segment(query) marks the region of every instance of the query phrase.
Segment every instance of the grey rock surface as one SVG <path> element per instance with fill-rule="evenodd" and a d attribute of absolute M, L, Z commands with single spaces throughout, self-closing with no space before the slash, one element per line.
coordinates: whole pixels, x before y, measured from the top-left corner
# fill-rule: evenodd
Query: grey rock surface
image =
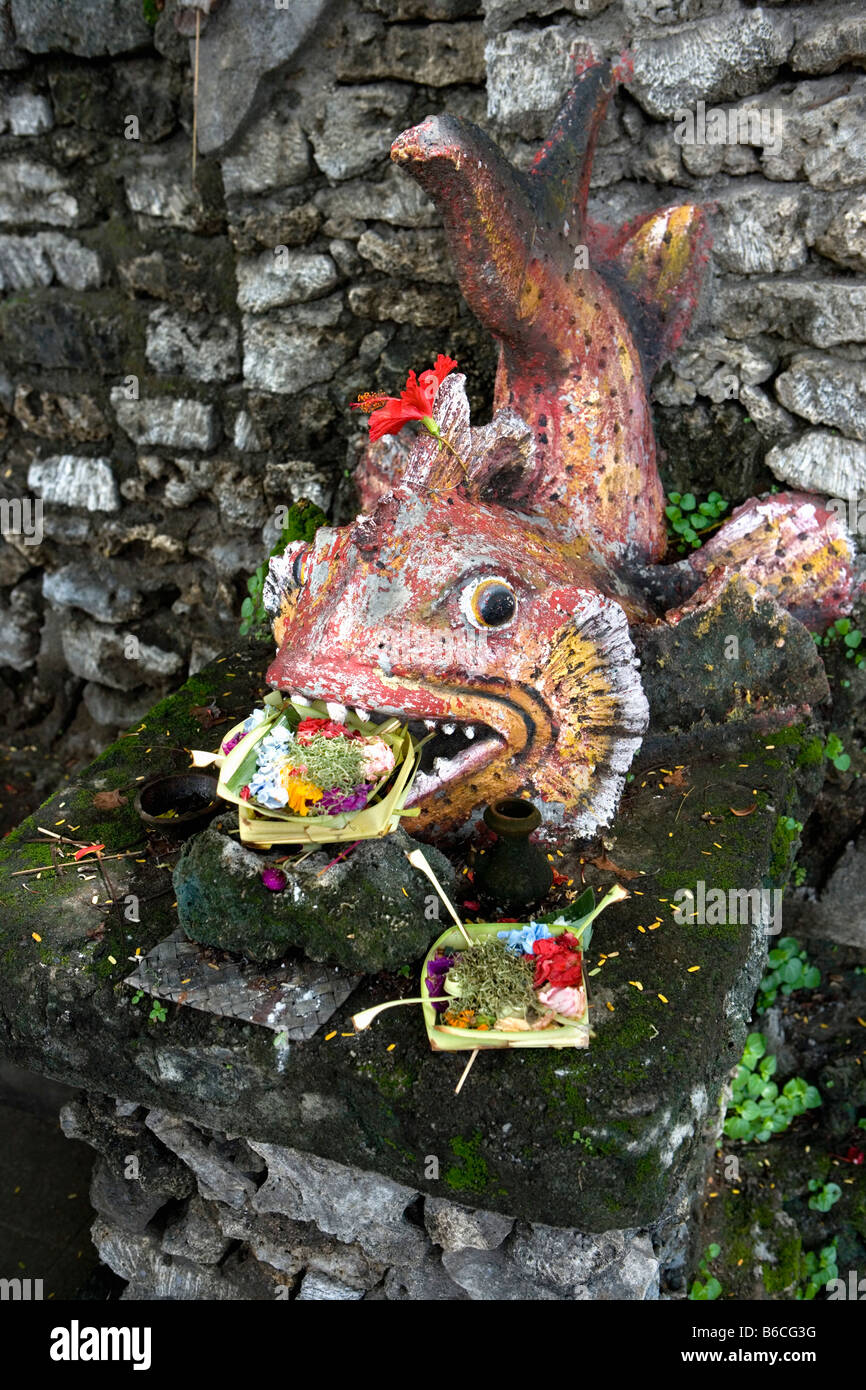
<path fill-rule="evenodd" d="M 775 381 L 776 396 L 785 408 L 812 423 L 834 427 L 851 439 L 866 441 L 866 369 L 862 362 L 851 362 L 820 353 L 808 353 L 794 358 L 785 371 Z"/>
<path fill-rule="evenodd" d="M 224 189 L 227 197 L 248 196 L 302 183 L 310 171 L 310 153 L 308 141 L 298 121 L 287 108 L 275 107 L 270 109 L 249 127 L 230 153 L 223 156 L 221 162 Z"/>
<path fill-rule="evenodd" d="M 169 448 L 210 450 L 218 441 L 220 432 L 216 407 L 194 399 L 162 396 L 145 399 L 128 399 L 123 386 L 111 389 L 111 400 L 119 425 L 137 445 L 161 445 Z"/>
<path fill-rule="evenodd" d="M 336 267 L 330 256 L 311 252 L 291 251 L 284 247 L 279 247 L 274 250 L 262 252 L 257 258 L 239 260 L 237 267 L 238 294 L 237 298 L 238 306 L 244 312 L 257 314 L 276 307 L 305 302 L 328 294 L 339 283 Z"/>
<path fill-rule="evenodd" d="M 293 0 L 289 7 L 263 6 L 256 0 L 232 0 L 232 4 L 219 7 L 210 18 L 200 40 L 200 81 L 198 143 L 203 155 L 224 147 L 237 133 L 256 98 L 260 83 L 265 75 L 291 61 L 312 32 L 326 8 L 325 0 Z"/>
<path fill-rule="evenodd" d="M 159 373 L 187 377 L 200 382 L 227 382 L 239 375 L 240 363 L 237 328 L 225 314 L 214 318 L 179 313 L 168 306 L 159 306 L 148 318 L 146 352 L 148 363 Z"/>
<path fill-rule="evenodd" d="M 26 159 L 7 159 L 0 162 L 0 224 L 43 223 L 53 226 L 75 226 L 81 220 L 82 206 L 69 178 L 48 164 Z"/>
<path fill-rule="evenodd" d="M 422 1253 L 425 1243 L 422 1233 L 405 1219 L 405 1209 L 415 1198 L 415 1191 L 380 1175 L 346 1167 L 306 1154 L 271 1145 L 254 1143 L 253 1148 L 267 1161 L 268 1177 L 255 1195 L 252 1204 L 257 1212 L 279 1212 L 295 1220 L 314 1223 L 319 1229 L 344 1241 L 356 1241 L 371 1257 L 384 1263 L 410 1264 Z"/>
<path fill-rule="evenodd" d="M 349 359 L 351 352 L 351 338 L 336 329 L 342 313 L 342 296 L 334 295 L 322 300 L 272 311 L 266 315 L 245 315 L 243 319 L 243 369 L 245 382 L 252 388 L 275 393 L 296 394 L 312 385 L 330 380 Z"/>
<path fill-rule="evenodd" d="M 767 465 L 778 479 L 804 491 L 816 491 L 835 498 L 855 498 L 866 490 L 866 443 L 848 439 L 828 430 L 817 429 L 808 431 L 789 444 L 777 445 L 768 452 L 766 459 Z"/>
<path fill-rule="evenodd" d="M 403 83 L 384 82 L 350 87 L 326 99 L 322 113 L 311 133 L 315 161 L 318 168 L 331 179 L 336 181 L 355 178 L 386 162 L 394 136 L 405 126 L 409 103 L 409 93 Z"/>
<path fill-rule="evenodd" d="M 30 53 L 70 52 L 80 57 L 96 57 L 147 48 L 152 45 L 152 31 L 145 21 L 140 6 L 124 0 L 75 0 L 74 5 L 62 0 L 11 0 L 11 15 L 18 43 Z"/>
<path fill-rule="evenodd" d="M 498 1248 L 510 1233 L 514 1224 L 512 1219 L 498 1214 L 471 1209 L 442 1199 L 427 1197 L 424 1206 L 424 1221 L 428 1234 L 435 1245 L 441 1246 L 443 1250 L 457 1250 L 468 1247 L 483 1250 L 490 1250 Z"/>
<path fill-rule="evenodd" d="M 634 42 L 634 69 L 633 94 L 647 112 L 656 117 L 673 117 L 677 111 L 692 107 L 697 100 L 717 102 L 758 91 L 770 81 L 791 52 L 794 34 L 793 23 L 787 13 L 758 8 L 737 13 L 714 15 L 660 36 L 641 36 Z"/>
<path fill-rule="evenodd" d="M 115 512 L 119 506 L 119 496 L 111 461 L 105 458 L 95 458 L 72 455 L 49 456 L 36 461 L 28 469 L 27 486 L 46 502 L 62 506 L 80 508 L 92 512 Z"/>

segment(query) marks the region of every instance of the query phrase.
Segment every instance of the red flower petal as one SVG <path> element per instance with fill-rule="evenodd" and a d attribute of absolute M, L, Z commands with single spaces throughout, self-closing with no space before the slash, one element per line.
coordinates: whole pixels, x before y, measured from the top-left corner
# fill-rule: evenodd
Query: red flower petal
<path fill-rule="evenodd" d="M 419 380 L 414 370 L 409 372 L 406 384 L 399 399 L 366 393 L 352 407 L 370 412 L 369 433 L 372 442 L 387 434 L 396 434 L 409 422 L 431 416 L 436 396 L 441 383 L 457 366 L 457 361 L 439 353 L 434 368 L 422 372 Z"/>
<path fill-rule="evenodd" d="M 75 861 L 79 860 L 86 855 L 100 851 L 105 849 L 105 844 L 93 844 L 86 847 L 81 848 L 75 852 L 74 857 Z"/>

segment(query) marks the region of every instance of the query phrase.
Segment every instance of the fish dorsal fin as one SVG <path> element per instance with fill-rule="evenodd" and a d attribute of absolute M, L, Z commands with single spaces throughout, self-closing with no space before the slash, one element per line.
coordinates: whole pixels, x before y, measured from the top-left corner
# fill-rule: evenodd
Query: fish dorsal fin
<path fill-rule="evenodd" d="M 617 80 L 609 61 L 585 66 L 565 98 L 549 136 L 537 153 L 527 175 L 531 198 L 538 217 L 551 241 L 561 237 L 571 246 L 582 242 L 593 157 L 599 131 Z"/>
<path fill-rule="evenodd" d="M 614 233 L 598 223 L 586 222 L 586 237 L 590 259 L 618 296 L 638 346 L 648 382 L 681 341 L 696 307 L 709 254 L 710 238 L 705 210 L 694 203 L 667 207 L 641 216 Z"/>
<path fill-rule="evenodd" d="M 470 425 L 470 413 L 463 374 L 453 373 L 442 383 L 434 403 L 433 416 L 441 432 L 441 443 L 425 431 L 420 432 L 414 441 L 405 466 L 395 485 L 414 491 L 457 490 L 467 497 L 507 506 L 524 493 L 534 465 L 535 443 L 532 430 L 517 412 L 508 408 L 499 410 L 489 424 L 473 429 Z"/>

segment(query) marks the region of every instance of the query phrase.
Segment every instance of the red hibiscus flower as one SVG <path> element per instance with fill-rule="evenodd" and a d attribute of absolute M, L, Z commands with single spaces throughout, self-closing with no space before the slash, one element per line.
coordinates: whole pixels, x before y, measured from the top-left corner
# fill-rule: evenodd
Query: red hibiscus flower
<path fill-rule="evenodd" d="M 393 398 L 380 393 L 363 393 L 350 407 L 370 414 L 369 433 L 372 442 L 385 435 L 398 433 L 405 424 L 418 419 L 435 438 L 440 438 L 440 430 L 432 415 L 433 405 L 441 383 L 457 366 L 457 361 L 439 353 L 434 369 L 423 371 L 418 379 L 414 370 L 409 372 L 406 385 L 399 398 Z"/>
<path fill-rule="evenodd" d="M 297 742 L 302 745 L 308 744 L 315 736 L 322 736 L 328 738 L 342 737 L 351 738 L 351 732 L 343 724 L 324 718 L 309 718 L 300 722 L 296 734 Z"/>
<path fill-rule="evenodd" d="M 557 937 L 539 940 L 533 942 L 533 952 L 536 958 L 536 968 L 533 987 L 537 990 L 547 983 L 553 988 L 579 987 L 582 980 L 582 967 L 579 941 L 568 932 L 564 932 Z"/>

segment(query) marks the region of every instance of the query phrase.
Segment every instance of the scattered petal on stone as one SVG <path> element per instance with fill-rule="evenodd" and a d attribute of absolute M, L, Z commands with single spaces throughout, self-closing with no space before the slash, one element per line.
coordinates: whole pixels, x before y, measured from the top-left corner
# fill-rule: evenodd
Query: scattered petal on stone
<path fill-rule="evenodd" d="M 271 891 L 276 892 L 283 891 L 287 885 L 288 880 L 286 875 L 282 870 L 270 867 L 263 870 L 261 876 L 261 880 L 264 886 Z"/>

